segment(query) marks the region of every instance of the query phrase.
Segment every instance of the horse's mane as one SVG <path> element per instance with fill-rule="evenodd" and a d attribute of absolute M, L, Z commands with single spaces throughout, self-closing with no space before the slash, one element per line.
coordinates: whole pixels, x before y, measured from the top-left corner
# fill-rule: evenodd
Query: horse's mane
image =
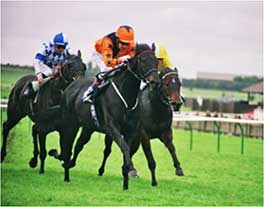
<path fill-rule="evenodd" d="M 137 43 L 136 46 L 136 55 L 137 55 L 146 50 L 151 50 L 151 48 L 148 44 L 144 43 Z"/>

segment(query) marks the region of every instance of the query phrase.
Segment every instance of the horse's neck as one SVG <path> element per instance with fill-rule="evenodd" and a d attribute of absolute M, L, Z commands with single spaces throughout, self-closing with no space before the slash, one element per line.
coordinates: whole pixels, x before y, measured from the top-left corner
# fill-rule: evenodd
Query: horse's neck
<path fill-rule="evenodd" d="M 61 79 L 56 80 L 54 79 L 52 80 L 50 80 L 45 87 L 46 88 L 42 88 L 46 91 L 43 91 L 43 96 L 45 96 L 47 101 L 46 101 L 48 105 L 53 104 L 55 105 L 59 103 L 62 92 L 67 86 Z"/>
<path fill-rule="evenodd" d="M 161 97 L 162 93 L 163 93 L 161 89 L 157 88 L 151 90 L 149 87 L 145 90 L 145 92 L 150 99 L 150 103 L 153 111 L 156 111 L 164 113 L 171 113 L 171 109 L 169 105 L 165 104 L 162 100 L 163 97 Z"/>
<path fill-rule="evenodd" d="M 118 76 L 114 78 L 114 81 L 116 85 L 118 82 L 118 88 L 121 94 L 126 101 L 129 107 L 131 107 L 135 104 L 137 97 L 140 85 L 140 80 L 136 79 L 132 74 L 132 73 L 127 70 L 126 70 L 123 72 Z"/>

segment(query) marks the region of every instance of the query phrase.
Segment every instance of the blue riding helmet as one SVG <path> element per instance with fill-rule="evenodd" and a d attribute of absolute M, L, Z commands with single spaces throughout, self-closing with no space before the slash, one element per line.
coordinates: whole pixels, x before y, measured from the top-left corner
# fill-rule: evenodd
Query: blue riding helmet
<path fill-rule="evenodd" d="M 69 43 L 68 42 L 66 35 L 61 32 L 61 33 L 56 34 L 53 40 L 54 44 L 57 45 L 61 45 L 65 46 Z"/>

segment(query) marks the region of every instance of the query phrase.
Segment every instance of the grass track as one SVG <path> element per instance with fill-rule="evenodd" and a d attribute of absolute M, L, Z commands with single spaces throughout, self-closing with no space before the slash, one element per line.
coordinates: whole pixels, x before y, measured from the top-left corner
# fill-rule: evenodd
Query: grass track
<path fill-rule="evenodd" d="M 44 205 L 48 206 L 61 205 L 81 206 L 86 205 L 124 205 L 128 206 L 147 205 L 171 206 L 178 205 L 192 205 L 197 206 L 212 205 L 261 206 L 263 202 L 263 141 L 254 139 L 245 139 L 245 155 L 240 155 L 240 138 L 222 135 L 221 153 L 216 153 L 216 135 L 199 132 L 194 132 L 194 140 L 193 151 L 189 152 L 189 134 L 184 130 L 174 130 L 174 140 L 179 158 L 186 176 L 182 177 L 176 177 L 169 153 L 157 139 L 152 141 L 153 153 L 157 163 L 156 171 L 158 186 L 153 188 L 150 184 L 150 174 L 141 148 L 134 157 L 134 162 L 140 174 L 140 179 L 130 179 L 128 191 L 122 191 L 122 184 L 121 168 L 122 162 L 121 153 L 117 146 L 113 144 L 113 151 L 106 166 L 106 171 L 103 177 L 96 176 L 102 158 L 104 143 L 103 136 L 96 133 L 80 155 L 76 167 L 71 170 L 71 182 L 66 184 L 63 180 L 63 170 L 59 162 L 48 156 L 46 162 L 46 172 L 43 176 L 38 174 L 39 166 L 35 169 L 29 169 L 28 162 L 32 155 L 32 143 L 27 119 L 24 119 L 12 132 L 9 139 L 8 154 L 5 161 L 1 166 L 2 170 L 1 185 L 1 199 L 2 205 Z M 47 139 L 47 149 L 57 148 L 58 142 L 58 133 L 51 133 Z"/>

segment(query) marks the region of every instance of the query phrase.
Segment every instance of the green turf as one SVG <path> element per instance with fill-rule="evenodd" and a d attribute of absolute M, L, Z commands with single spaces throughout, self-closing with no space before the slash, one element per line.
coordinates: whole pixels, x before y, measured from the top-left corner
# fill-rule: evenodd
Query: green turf
<path fill-rule="evenodd" d="M 37 206 L 42 205 L 49 206 L 58 205 L 62 206 L 67 205 L 75 206 L 102 205 L 136 206 L 151 205 L 167 206 L 182 205 L 203 206 L 208 205 L 219 206 L 263 206 L 263 140 L 251 139 L 245 139 L 245 154 L 240 156 L 240 138 L 231 136 L 221 136 L 221 153 L 216 153 L 216 135 L 194 131 L 194 139 L 193 150 L 189 151 L 189 133 L 183 130 L 174 130 L 174 143 L 185 174 L 185 177 L 177 177 L 168 152 L 161 142 L 157 140 L 152 141 L 153 152 L 157 166 L 156 171 L 158 186 L 153 188 L 150 184 L 150 174 L 141 147 L 134 158 L 134 163 L 140 174 L 140 179 L 129 179 L 129 191 L 123 191 L 121 171 L 122 159 L 121 152 L 114 143 L 113 151 L 106 166 L 106 171 L 103 177 L 96 175 L 102 159 L 104 144 L 103 135 L 95 134 L 88 145 L 84 149 L 80 155 L 76 167 L 71 170 L 71 182 L 66 184 L 63 180 L 63 169 L 58 161 L 48 156 L 46 162 L 46 173 L 42 175 L 38 174 L 39 166 L 35 169 L 29 169 L 28 162 L 32 155 L 32 139 L 30 135 L 28 119 L 24 119 L 11 133 L 8 148 L 8 154 L 5 161 L 1 166 L 2 170 L 1 185 L 1 199 L 2 205 L 32 205 Z M 47 137 L 47 149 L 58 148 L 58 135 L 55 131 Z"/>
<path fill-rule="evenodd" d="M 1 70 L 1 98 L 8 98 L 10 92 L 12 87 L 13 87 L 18 79 L 26 75 L 33 74 L 35 73 L 33 71 L 29 71 L 7 70 L 6 71 L 4 67 Z"/>

